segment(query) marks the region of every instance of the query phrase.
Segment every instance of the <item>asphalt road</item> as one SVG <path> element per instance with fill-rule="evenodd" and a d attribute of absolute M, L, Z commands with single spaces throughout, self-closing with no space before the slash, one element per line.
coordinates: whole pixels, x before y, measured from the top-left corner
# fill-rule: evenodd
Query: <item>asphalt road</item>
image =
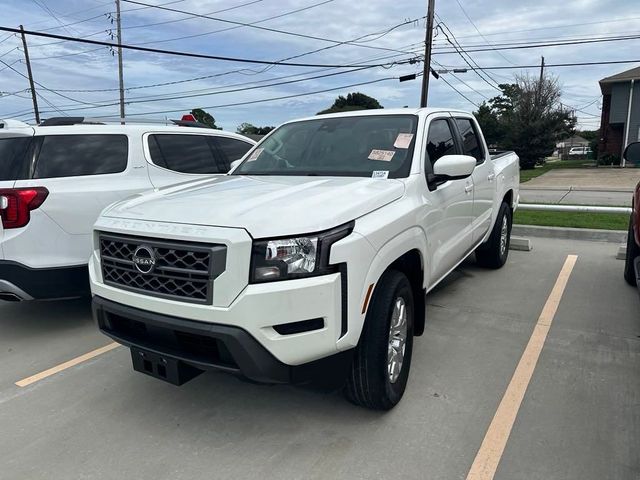
<path fill-rule="evenodd" d="M 535 238 L 533 252 L 512 252 L 505 269 L 487 272 L 467 261 L 428 297 L 428 321 L 425 335 L 416 341 L 409 387 L 401 404 L 389 413 L 371 412 L 348 404 L 341 396 L 294 387 L 253 385 L 223 374 L 206 374 L 179 388 L 132 371 L 128 350 L 120 347 L 22 388 L 13 383 L 109 343 L 91 322 L 88 301 L 0 305 L 0 478 L 12 479 L 254 479 L 462 479 L 466 478 L 523 353 L 529 350 L 528 344 L 568 254 L 579 256 L 561 298 L 542 351 L 498 464 L 495 479 L 611 479 L 636 480 L 640 477 L 640 302 L 637 292 L 622 280 L 622 262 L 614 259 L 617 245 Z"/>
<path fill-rule="evenodd" d="M 520 192 L 520 199 L 521 203 L 541 203 L 571 205 L 587 205 L 610 206 L 631 206 L 632 198 L 632 191 L 611 191 L 577 190 L 563 187 L 544 189 L 527 188 L 526 183 L 521 185 Z"/>

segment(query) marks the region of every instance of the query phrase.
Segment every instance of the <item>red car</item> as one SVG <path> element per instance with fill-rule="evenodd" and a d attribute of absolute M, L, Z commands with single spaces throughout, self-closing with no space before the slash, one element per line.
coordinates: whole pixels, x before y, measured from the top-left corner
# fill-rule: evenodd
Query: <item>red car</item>
<path fill-rule="evenodd" d="M 625 280 L 632 286 L 640 285 L 640 183 L 638 183 L 634 193 L 632 207 L 632 212 L 630 217 L 627 244 L 624 274 Z M 640 166 L 640 142 L 636 142 L 628 145 L 624 153 L 625 162 Z"/>

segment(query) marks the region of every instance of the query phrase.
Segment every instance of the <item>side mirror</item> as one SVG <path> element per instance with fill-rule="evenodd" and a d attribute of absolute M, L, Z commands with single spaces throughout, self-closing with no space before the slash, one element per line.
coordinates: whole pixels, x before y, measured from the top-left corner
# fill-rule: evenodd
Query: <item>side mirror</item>
<path fill-rule="evenodd" d="M 235 160 L 230 163 L 230 168 L 229 172 L 230 172 L 236 168 L 242 161 L 242 159 L 237 159 L 239 160 Z"/>
<path fill-rule="evenodd" d="M 476 166 L 476 159 L 473 157 L 465 155 L 445 155 L 436 161 L 433 168 L 434 170 L 433 175 L 430 175 L 429 181 L 439 183 L 451 180 L 458 180 L 467 178 L 471 176 Z"/>
<path fill-rule="evenodd" d="M 640 165 L 640 142 L 635 142 L 628 145 L 625 150 L 623 156 L 626 162 L 631 163 L 636 165 Z"/>

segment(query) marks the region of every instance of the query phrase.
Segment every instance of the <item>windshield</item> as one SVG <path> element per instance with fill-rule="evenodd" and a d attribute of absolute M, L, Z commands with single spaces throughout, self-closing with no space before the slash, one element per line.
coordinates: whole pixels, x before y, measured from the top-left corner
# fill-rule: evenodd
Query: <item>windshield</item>
<path fill-rule="evenodd" d="M 415 140 L 415 136 L 418 119 L 413 115 L 372 115 L 329 118 L 323 118 L 286 124 L 278 128 L 256 149 L 255 149 L 231 175 L 295 175 L 344 176 L 388 178 L 400 178 L 409 176 Z"/>

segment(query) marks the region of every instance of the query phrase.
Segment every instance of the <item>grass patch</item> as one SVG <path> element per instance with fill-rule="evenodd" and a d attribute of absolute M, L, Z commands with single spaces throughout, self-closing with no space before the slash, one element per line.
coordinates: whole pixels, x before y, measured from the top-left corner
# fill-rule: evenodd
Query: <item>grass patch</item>
<path fill-rule="evenodd" d="M 628 230 L 629 215 L 625 214 L 595 213 L 584 213 L 540 211 L 517 210 L 514 216 L 514 223 L 524 225 L 548 226 L 559 227 L 584 228 L 608 230 Z"/>
<path fill-rule="evenodd" d="M 524 183 L 545 173 L 551 170 L 560 169 L 577 169 L 593 167 L 596 164 L 592 161 L 581 159 L 583 160 L 564 160 L 548 162 L 545 165 L 537 166 L 533 169 L 520 171 L 520 182 Z"/>

